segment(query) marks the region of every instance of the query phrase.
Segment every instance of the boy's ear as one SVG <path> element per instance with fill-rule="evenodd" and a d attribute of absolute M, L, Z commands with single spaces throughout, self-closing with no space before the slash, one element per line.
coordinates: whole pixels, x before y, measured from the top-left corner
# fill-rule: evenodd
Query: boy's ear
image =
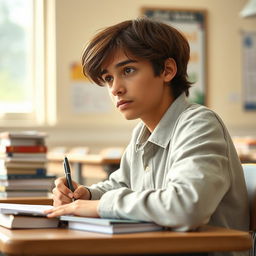
<path fill-rule="evenodd" d="M 173 58 L 169 58 L 165 60 L 165 64 L 164 71 L 163 73 L 165 82 L 170 82 L 175 76 L 177 72 L 177 66 L 175 60 Z"/>

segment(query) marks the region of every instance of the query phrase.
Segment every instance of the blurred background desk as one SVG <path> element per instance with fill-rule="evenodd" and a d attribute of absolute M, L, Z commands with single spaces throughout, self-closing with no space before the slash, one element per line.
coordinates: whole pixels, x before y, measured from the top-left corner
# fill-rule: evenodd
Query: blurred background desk
<path fill-rule="evenodd" d="M 256 163 L 256 153 L 252 153 L 244 154 L 240 153 L 239 156 L 240 159 L 242 163 Z"/>
<path fill-rule="evenodd" d="M 119 168 L 120 162 L 121 157 L 107 157 L 101 154 L 88 154 L 84 155 L 74 154 L 67 154 L 67 156 L 71 165 L 72 171 L 72 178 L 76 181 L 81 184 L 90 185 L 98 181 L 106 179 L 110 173 Z M 53 154 L 49 153 L 47 156 L 48 160 L 48 168 L 50 172 L 58 176 L 63 176 L 64 174 L 63 164 L 64 154 Z"/>
<path fill-rule="evenodd" d="M 239 157 L 242 163 L 256 163 L 256 138 L 254 137 L 236 137 L 232 138 L 237 151 Z"/>

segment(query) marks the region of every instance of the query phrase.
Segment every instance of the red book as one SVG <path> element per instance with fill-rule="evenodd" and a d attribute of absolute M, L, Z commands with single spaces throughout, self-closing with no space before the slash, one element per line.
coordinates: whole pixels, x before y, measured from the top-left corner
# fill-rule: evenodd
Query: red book
<path fill-rule="evenodd" d="M 8 153 L 46 153 L 47 151 L 47 147 L 42 145 L 37 145 L 35 146 L 6 146 L 5 148 L 5 152 Z"/>

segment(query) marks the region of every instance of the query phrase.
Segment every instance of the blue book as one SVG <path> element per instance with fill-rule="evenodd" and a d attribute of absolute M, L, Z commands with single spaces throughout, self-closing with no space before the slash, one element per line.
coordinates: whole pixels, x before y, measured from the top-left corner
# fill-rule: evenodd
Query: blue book
<path fill-rule="evenodd" d="M 30 173 L 30 170 L 25 170 L 24 172 L 21 170 L 14 171 L 14 173 L 10 173 L 0 174 L 0 179 L 6 179 L 10 180 L 11 179 L 26 179 L 41 178 L 46 177 L 47 171 L 45 168 L 37 168 Z"/>
<path fill-rule="evenodd" d="M 113 234 L 120 233 L 143 232 L 149 232 L 163 230 L 163 227 L 156 224 L 152 222 L 146 222 L 134 220 L 126 219 L 117 219 L 95 218 L 90 218 L 74 216 L 66 215 L 60 216 L 60 220 L 68 222 L 68 228 L 73 229 L 87 231 L 104 233 Z"/>

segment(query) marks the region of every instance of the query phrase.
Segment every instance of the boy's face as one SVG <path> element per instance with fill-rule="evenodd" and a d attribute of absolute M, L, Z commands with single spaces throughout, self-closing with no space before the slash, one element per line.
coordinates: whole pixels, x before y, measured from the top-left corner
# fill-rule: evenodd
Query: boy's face
<path fill-rule="evenodd" d="M 150 130 L 153 130 L 158 123 L 165 112 L 172 102 L 171 90 L 167 83 L 171 80 L 168 71 L 164 70 L 159 76 L 155 76 L 152 65 L 149 61 L 136 58 L 131 55 L 127 56 L 122 50 L 118 50 L 110 56 L 112 57 L 104 63 L 102 67 L 102 78 L 109 91 L 111 97 L 116 107 L 125 117 L 126 119 L 131 120 L 139 118 L 147 125 Z"/>

